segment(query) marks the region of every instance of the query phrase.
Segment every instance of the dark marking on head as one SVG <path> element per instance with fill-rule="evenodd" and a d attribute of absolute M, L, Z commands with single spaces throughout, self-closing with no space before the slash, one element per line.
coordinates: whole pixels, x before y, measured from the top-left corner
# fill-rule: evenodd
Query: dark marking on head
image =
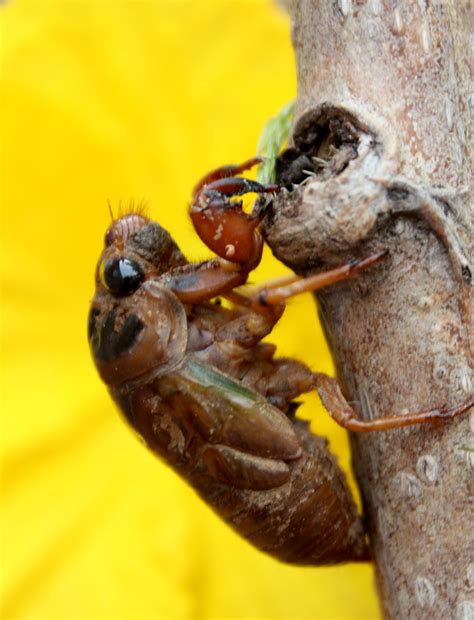
<path fill-rule="evenodd" d="M 116 310 L 113 310 L 108 313 L 103 321 L 100 329 L 99 346 L 98 353 L 101 358 L 107 361 L 114 358 L 113 353 L 114 344 L 116 337 L 115 326 L 116 314 Z"/>
<path fill-rule="evenodd" d="M 112 310 L 106 316 L 102 323 L 98 325 L 96 319 L 98 314 L 94 314 L 92 332 L 90 336 L 90 343 L 95 357 L 99 360 L 108 362 L 113 360 L 128 352 L 133 347 L 140 333 L 144 329 L 144 324 L 138 316 L 134 314 L 129 314 L 126 318 L 122 327 L 118 332 L 115 330 L 116 310 Z"/>
<path fill-rule="evenodd" d="M 139 334 L 144 327 L 144 323 L 134 314 L 129 314 L 127 317 L 120 333 L 115 352 L 117 356 L 129 350 L 134 344 Z"/>
<path fill-rule="evenodd" d="M 95 332 L 97 315 L 98 316 L 100 314 L 100 310 L 96 308 L 91 308 L 88 319 L 88 340 L 90 341 Z"/>

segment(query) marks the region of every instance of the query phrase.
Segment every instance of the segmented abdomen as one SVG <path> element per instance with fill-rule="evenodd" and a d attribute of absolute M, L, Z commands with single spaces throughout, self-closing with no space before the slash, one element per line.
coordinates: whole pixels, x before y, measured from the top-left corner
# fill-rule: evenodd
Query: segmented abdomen
<path fill-rule="evenodd" d="M 236 531 L 258 548 L 285 562 L 314 565 L 369 559 L 361 522 L 343 474 L 327 448 L 325 440 L 311 433 L 304 422 L 294 419 L 292 424 L 300 443 L 299 455 L 284 460 L 274 459 L 274 463 L 283 463 L 288 471 L 263 473 L 263 478 L 256 475 L 254 459 L 240 448 L 230 448 L 244 474 L 249 467 L 251 480 L 257 488 L 240 488 L 247 483 L 245 478 L 236 485 L 229 481 L 235 473 L 219 466 L 216 472 L 206 455 L 207 449 L 217 450 L 221 444 L 203 431 L 197 431 L 195 421 L 196 412 L 186 408 L 190 399 L 180 398 L 178 385 L 171 374 L 136 388 L 128 394 L 112 393 L 131 425 L 145 440 L 149 447 L 191 484 L 202 498 Z M 272 459 L 260 458 L 264 464 Z"/>

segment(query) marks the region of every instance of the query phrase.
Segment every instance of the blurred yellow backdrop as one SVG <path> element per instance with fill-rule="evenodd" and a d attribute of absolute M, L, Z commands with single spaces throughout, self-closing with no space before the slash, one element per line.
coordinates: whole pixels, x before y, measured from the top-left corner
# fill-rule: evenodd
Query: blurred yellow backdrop
<path fill-rule="evenodd" d="M 2 616 L 6 618 L 276 618 L 367 619 L 379 617 L 369 565 L 311 569 L 284 566 L 251 548 L 217 519 L 172 472 L 144 450 L 120 420 L 93 367 L 87 345 L 85 327 L 95 265 L 109 219 L 107 203 L 147 200 L 150 215 L 170 230 L 190 258 L 201 259 L 210 253 L 197 239 L 186 216 L 187 201 L 194 182 L 211 167 L 252 157 L 263 123 L 295 95 L 296 85 L 288 18 L 275 4 L 263 1 L 32 1 L 9 0 L 1 5 L 1 56 L 2 127 L 1 148 L 3 361 L 2 418 Z M 308 296 L 292 303 L 273 336 L 281 353 L 297 356 L 319 370 L 331 371 L 331 362 L 315 318 L 313 302 Z M 302 410 L 318 433 L 327 435 L 346 470 L 349 459 L 346 439 L 312 395 Z M 281 275 L 285 269 L 267 254 L 253 281 Z"/>

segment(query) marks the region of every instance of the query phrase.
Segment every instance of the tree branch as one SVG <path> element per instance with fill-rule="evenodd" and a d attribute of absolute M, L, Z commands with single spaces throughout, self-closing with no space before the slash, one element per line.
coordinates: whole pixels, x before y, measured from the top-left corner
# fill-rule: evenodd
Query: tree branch
<path fill-rule="evenodd" d="M 385 414 L 459 404 L 473 393 L 472 344 L 473 311 L 472 268 L 474 221 L 470 198 L 472 154 L 468 147 L 471 127 L 469 86 L 473 69 L 468 56 L 468 32 L 473 29 L 470 2 L 445 2 L 368 0 L 364 2 L 300 0 L 290 4 L 299 86 L 292 143 L 277 163 L 277 175 L 289 190 L 276 199 L 266 222 L 266 238 L 278 258 L 303 275 L 387 248 L 390 256 L 380 265 L 346 283 L 340 283 L 318 296 L 318 305 L 344 393 L 364 419 Z M 473 473 L 473 413 L 450 422 L 352 437 L 354 463 L 363 498 L 367 526 L 374 553 L 382 607 L 387 618 L 473 618 L 474 548 L 472 521 Z"/>

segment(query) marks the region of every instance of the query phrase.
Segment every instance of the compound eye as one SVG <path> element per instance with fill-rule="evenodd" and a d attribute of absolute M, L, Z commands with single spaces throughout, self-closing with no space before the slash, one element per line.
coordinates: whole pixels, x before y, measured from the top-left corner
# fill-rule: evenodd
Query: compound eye
<path fill-rule="evenodd" d="M 107 289 L 114 295 L 123 296 L 129 295 L 136 291 L 144 279 L 144 273 L 142 268 L 139 263 L 131 259 L 125 258 L 118 258 L 106 261 L 102 268 L 101 277 L 102 282 Z"/>

